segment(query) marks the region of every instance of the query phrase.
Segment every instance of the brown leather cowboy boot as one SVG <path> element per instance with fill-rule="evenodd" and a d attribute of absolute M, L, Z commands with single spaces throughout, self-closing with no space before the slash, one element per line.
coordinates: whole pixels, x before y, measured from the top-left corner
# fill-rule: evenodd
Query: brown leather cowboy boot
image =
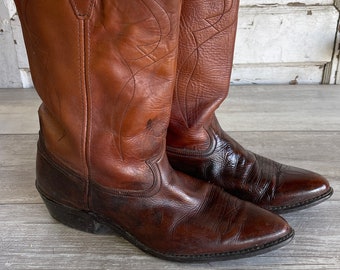
<path fill-rule="evenodd" d="M 37 156 L 37 187 L 52 216 L 64 224 L 82 230 L 95 233 L 116 232 L 146 252 L 164 259 L 179 261 L 203 261 L 228 259 L 252 255 L 284 244 L 292 238 L 294 232 L 283 219 L 265 210 L 227 194 L 217 187 L 175 171 L 170 167 L 165 152 L 166 132 L 170 116 L 176 66 L 181 0 L 137 0 L 133 1 L 119 0 L 15 0 L 21 21 L 35 87 L 43 102 L 39 110 L 41 128 Z"/>
<path fill-rule="evenodd" d="M 228 192 L 242 199 L 250 201 L 272 211 L 281 212 L 289 211 L 316 204 L 330 197 L 333 191 L 325 178 L 313 172 L 281 164 L 246 150 L 222 130 L 215 117 L 215 111 L 228 94 L 232 65 L 238 10 L 238 0 L 221 0 L 212 2 L 199 0 L 185 0 L 183 4 L 180 31 L 178 66 L 171 118 L 167 138 L 167 151 L 170 162 L 174 168 L 190 175 L 213 183 L 223 188 Z"/>

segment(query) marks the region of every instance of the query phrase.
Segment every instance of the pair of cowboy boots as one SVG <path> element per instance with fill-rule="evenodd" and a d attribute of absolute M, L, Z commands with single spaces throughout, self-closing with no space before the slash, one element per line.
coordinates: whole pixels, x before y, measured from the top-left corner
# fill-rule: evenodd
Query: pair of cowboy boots
<path fill-rule="evenodd" d="M 233 55 L 239 1 L 165 0 L 15 0 L 21 22 L 35 88 L 43 102 L 39 109 L 40 129 L 37 156 L 37 187 L 51 215 L 68 226 L 94 233 L 118 233 L 145 252 L 164 259 L 184 262 L 222 260 L 253 255 L 284 245 L 293 237 L 294 232 L 284 219 L 264 208 L 278 212 L 285 211 L 317 203 L 329 197 L 332 191 L 326 179 L 315 173 L 279 164 L 243 149 L 239 144 L 222 131 L 213 112 L 227 96 Z"/>

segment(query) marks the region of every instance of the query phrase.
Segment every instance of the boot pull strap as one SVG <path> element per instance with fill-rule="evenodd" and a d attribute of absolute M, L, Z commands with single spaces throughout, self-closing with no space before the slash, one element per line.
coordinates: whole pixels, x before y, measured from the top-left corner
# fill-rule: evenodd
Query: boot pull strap
<path fill-rule="evenodd" d="M 70 0 L 70 2 L 72 6 L 76 16 L 80 19 L 84 20 L 90 17 L 91 12 L 94 4 L 95 0 Z"/>

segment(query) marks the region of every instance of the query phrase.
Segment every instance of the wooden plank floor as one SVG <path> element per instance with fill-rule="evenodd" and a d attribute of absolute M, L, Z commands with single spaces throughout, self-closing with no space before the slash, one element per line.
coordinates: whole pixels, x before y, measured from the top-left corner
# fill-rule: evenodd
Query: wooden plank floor
<path fill-rule="evenodd" d="M 340 86 L 250 86 L 245 87 L 232 87 L 227 101 L 221 106 L 218 116 L 225 130 L 229 130 L 231 135 L 249 149 L 280 161 L 320 172 L 328 178 L 335 190 L 333 198 L 315 207 L 284 215 L 296 232 L 295 239 L 288 245 L 278 250 L 255 257 L 231 261 L 196 264 L 182 264 L 163 261 L 145 254 L 118 236 L 99 236 L 77 231 L 61 225 L 49 216 L 34 186 L 35 174 L 35 154 L 38 126 L 36 112 L 40 101 L 33 90 L 12 89 L 0 91 L 0 269 L 82 269 L 86 270 L 107 269 L 236 269 L 240 270 L 245 269 L 307 269 L 340 269 Z"/>

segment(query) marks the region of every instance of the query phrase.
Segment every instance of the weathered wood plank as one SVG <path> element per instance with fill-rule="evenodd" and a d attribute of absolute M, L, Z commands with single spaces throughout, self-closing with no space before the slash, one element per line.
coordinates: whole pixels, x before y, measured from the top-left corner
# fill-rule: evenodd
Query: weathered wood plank
<path fill-rule="evenodd" d="M 275 82 L 275 84 L 281 84 L 285 85 L 292 84 L 321 84 L 323 77 L 324 64 L 316 63 L 291 64 L 285 63 L 280 64 L 272 64 L 263 65 L 255 64 L 239 65 L 235 64 L 233 68 L 231 80 L 231 84 L 236 85 L 259 84 L 271 84 Z"/>
<path fill-rule="evenodd" d="M 285 215 L 285 217 L 296 230 L 296 237 L 290 244 L 280 249 L 260 256 L 233 261 L 221 262 L 215 262 L 208 264 L 181 264 L 162 261 L 145 254 L 120 237 L 114 235 L 108 236 L 87 234 L 72 229 L 55 222 L 48 214 L 44 206 L 40 204 L 12 205 L 0 205 L 0 225 L 2 229 L 0 233 L 0 269 L 92 269 L 174 269 L 246 269 L 250 270 L 267 269 L 339 269 L 340 263 L 338 250 L 340 250 L 340 227 L 338 226 L 340 219 L 338 212 L 338 202 L 329 201 L 318 206 L 295 213 Z"/>
<path fill-rule="evenodd" d="M 40 197 L 35 188 L 35 163 L 37 135 L 0 135 L 0 204 L 7 203 L 41 203 Z"/>
<path fill-rule="evenodd" d="M 229 96 L 221 106 L 217 114 L 222 126 L 228 131 L 310 131 L 314 130 L 323 131 L 328 131 L 339 130 L 340 124 L 340 86 L 328 86 L 326 87 L 317 85 L 301 86 L 274 86 L 270 85 L 264 86 L 251 85 L 247 86 L 235 86 L 230 89 Z"/>
<path fill-rule="evenodd" d="M 339 87 L 310 86 L 288 87 L 255 86 L 251 87 L 232 87 L 230 97 L 222 106 L 219 112 L 219 117 L 226 130 L 232 130 L 229 134 L 249 149 L 282 162 L 319 172 L 328 178 L 335 190 L 333 197 L 324 203 L 309 209 L 284 215 L 296 232 L 296 237 L 290 244 L 281 249 L 259 256 L 240 260 L 205 264 L 183 264 L 167 262 L 152 257 L 143 253 L 119 236 L 101 236 L 88 234 L 71 229 L 58 223 L 50 217 L 34 187 L 35 171 L 35 156 L 38 124 L 36 120 L 20 129 L 8 125 L 0 133 L 0 166 L 0 269 L 82 269 L 86 270 L 107 269 L 236 269 L 241 270 L 276 269 L 293 270 L 340 269 L 340 210 L 340 149 L 339 110 L 340 94 Z M 35 116 L 39 100 L 33 91 L 13 92 L 0 91 L 0 129 L 10 118 L 4 116 L 19 111 L 13 121 L 16 126 L 24 119 L 30 119 Z M 17 129 L 20 134 L 10 134 Z"/>
<path fill-rule="evenodd" d="M 333 5 L 334 2 L 331 0 L 301 0 L 297 1 L 287 0 L 274 0 L 276 1 L 270 0 L 240 0 L 240 5 L 241 7 L 246 6 L 265 6 L 269 7 L 272 6 L 274 7 L 279 5 L 298 6 L 307 6 L 305 5 L 312 6 L 329 5 Z"/>
<path fill-rule="evenodd" d="M 0 89 L 0 134 L 25 134 L 38 133 L 39 128 L 38 125 L 38 118 L 37 111 L 39 106 L 41 102 L 36 92 L 32 89 Z"/>
<path fill-rule="evenodd" d="M 221 106 L 217 113 L 223 127 L 229 131 L 251 131 L 318 130 L 339 130 L 340 124 L 340 86 L 299 85 L 283 86 L 261 85 L 251 85 L 247 86 L 231 86 L 229 96 Z M 33 89 L 0 89 L 0 134 L 36 134 L 39 129 L 37 113 L 37 109 L 41 102 L 39 98 Z"/>

